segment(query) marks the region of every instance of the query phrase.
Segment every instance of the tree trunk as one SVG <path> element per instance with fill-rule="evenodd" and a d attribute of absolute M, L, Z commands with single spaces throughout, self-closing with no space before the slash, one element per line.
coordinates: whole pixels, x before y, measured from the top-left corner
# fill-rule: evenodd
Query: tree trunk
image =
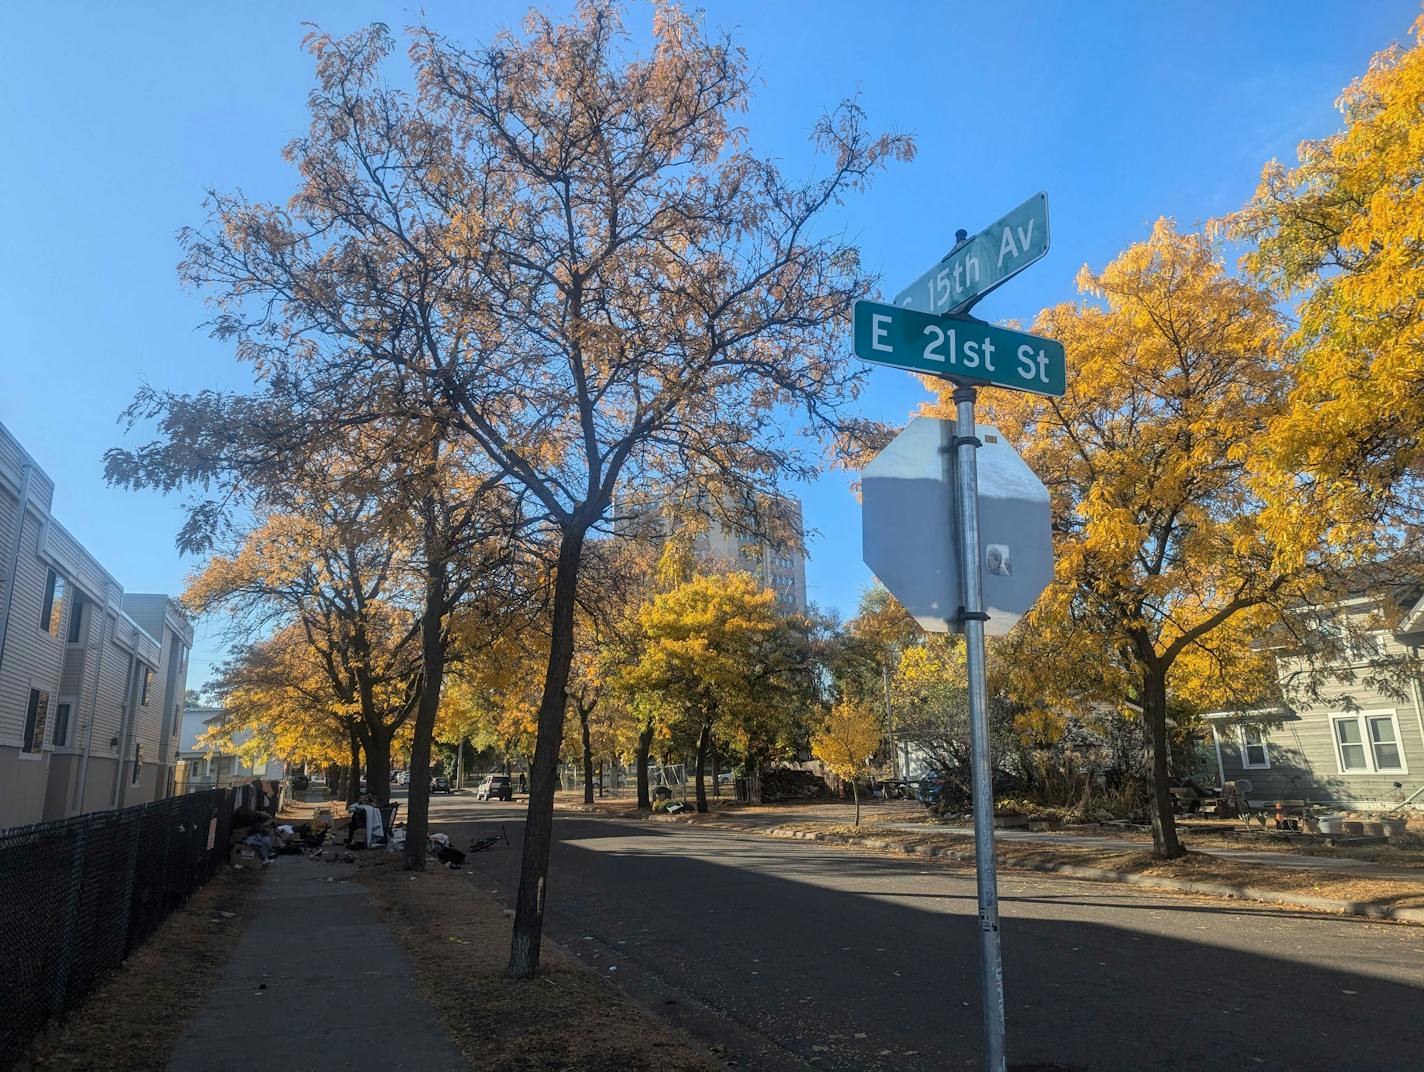
<path fill-rule="evenodd" d="M 529 799 L 523 842 L 508 974 L 516 979 L 532 977 L 538 972 L 551 839 L 554 796 L 567 698 L 567 685 L 574 649 L 575 605 L 584 529 L 565 530 L 560 541 L 554 588 L 549 654 L 539 713 L 535 752 L 530 770 Z"/>
<path fill-rule="evenodd" d="M 894 715 L 891 700 L 890 667 L 888 662 L 882 665 L 882 677 L 886 723 L 892 764 L 892 778 L 898 782 L 900 776 L 900 771 L 898 751 L 895 735 Z"/>
<path fill-rule="evenodd" d="M 411 749 L 409 794 L 407 803 L 406 836 L 403 858 L 403 869 L 417 871 L 424 870 L 426 855 L 425 850 L 429 824 L 429 805 L 431 778 L 431 756 L 434 728 L 440 701 L 445 657 L 443 630 L 446 584 L 446 565 L 442 556 L 431 549 L 432 541 L 427 520 L 427 555 L 425 600 L 421 623 L 422 676 Z"/>
<path fill-rule="evenodd" d="M 371 794 L 381 807 L 390 803 L 390 778 L 391 762 L 390 755 L 393 732 L 383 725 L 379 730 L 368 733 L 365 741 L 367 792 Z"/>
<path fill-rule="evenodd" d="M 1176 831 L 1169 772 L 1170 746 L 1167 725 L 1165 671 L 1145 668 L 1143 672 L 1143 716 L 1147 720 L 1152 746 L 1152 798 L 1150 810 L 1154 846 L 1152 856 L 1158 859 L 1174 859 L 1186 855 Z"/>
<path fill-rule="evenodd" d="M 649 722 L 641 728 L 638 739 L 635 760 L 636 774 L 637 808 L 645 810 L 652 808 L 649 781 L 649 758 L 654 732 L 653 723 Z"/>
<path fill-rule="evenodd" d="M 713 798 L 720 801 L 720 780 L 719 757 L 718 750 L 714 739 L 711 743 L 712 776 L 713 786 Z"/>
<path fill-rule="evenodd" d="M 710 741 L 711 731 L 710 721 L 704 720 L 698 739 L 695 764 L 696 812 L 705 813 L 709 812 L 704 775 L 705 761 Z"/>
<path fill-rule="evenodd" d="M 362 754 L 362 743 L 356 731 L 353 728 L 350 732 L 350 744 L 351 760 L 346 781 L 345 795 L 348 805 L 355 802 L 359 795 L 359 788 Z"/>
<path fill-rule="evenodd" d="M 575 700 L 580 722 L 583 758 L 584 784 L 584 804 L 593 805 L 595 801 L 593 781 L 594 773 L 589 721 L 591 710 Z"/>
<path fill-rule="evenodd" d="M 853 778 L 851 784 L 852 784 L 853 796 L 855 804 L 855 814 L 854 825 L 858 827 L 860 823 L 860 807 L 858 795 L 858 782 Z"/>

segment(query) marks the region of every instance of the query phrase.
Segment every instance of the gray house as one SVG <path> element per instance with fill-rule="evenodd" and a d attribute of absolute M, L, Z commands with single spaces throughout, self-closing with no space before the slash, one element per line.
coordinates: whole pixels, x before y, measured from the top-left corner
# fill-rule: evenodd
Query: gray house
<path fill-rule="evenodd" d="M 1372 670 L 1424 649 L 1424 601 L 1422 597 L 1408 609 L 1395 629 L 1374 631 L 1366 648 L 1340 664 L 1317 698 L 1308 699 L 1298 686 L 1300 661 L 1287 656 L 1277 658 L 1285 706 L 1246 712 L 1216 712 L 1206 715 L 1221 781 L 1249 781 L 1251 788 L 1244 796 L 1255 805 L 1283 799 L 1297 799 L 1364 810 L 1386 810 L 1406 805 L 1424 809 L 1424 686 L 1416 672 L 1387 686 L 1367 682 Z M 1375 605 L 1361 600 L 1346 608 L 1347 614 L 1372 614 Z"/>
<path fill-rule="evenodd" d="M 129 594 L 51 514 L 54 482 L 0 424 L 0 829 L 153 800 L 172 793 L 178 728 L 193 630 L 182 610 L 166 596 Z"/>

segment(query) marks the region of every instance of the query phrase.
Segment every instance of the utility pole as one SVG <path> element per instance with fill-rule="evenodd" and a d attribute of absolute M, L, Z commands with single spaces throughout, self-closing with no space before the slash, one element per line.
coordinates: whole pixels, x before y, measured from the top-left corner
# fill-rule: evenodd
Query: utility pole
<path fill-rule="evenodd" d="M 891 699 L 889 657 L 882 664 L 882 674 L 886 720 L 892 763 L 892 778 L 897 782 L 900 778 L 900 766 L 898 752 L 898 748 L 895 737 L 894 718 Z"/>

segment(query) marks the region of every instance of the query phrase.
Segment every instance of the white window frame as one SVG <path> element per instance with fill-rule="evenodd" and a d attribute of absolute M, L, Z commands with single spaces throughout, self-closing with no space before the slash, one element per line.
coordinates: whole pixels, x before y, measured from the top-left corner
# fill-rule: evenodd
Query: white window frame
<path fill-rule="evenodd" d="M 1238 725 L 1238 741 L 1240 749 L 1241 765 L 1242 769 L 1251 770 L 1266 770 L 1270 769 L 1269 747 L 1268 738 L 1263 726 L 1243 724 Z M 1260 739 L 1259 743 L 1262 750 L 1263 758 L 1262 763 L 1252 763 L 1249 758 L 1248 743 L 1246 733 L 1248 728 L 1256 731 Z"/>
<path fill-rule="evenodd" d="M 1409 774 L 1404 742 L 1401 735 L 1397 711 L 1391 708 L 1332 713 L 1329 717 L 1330 734 L 1336 754 L 1338 771 L 1342 776 L 1373 776 L 1403 774 Z M 1369 731 L 1369 719 L 1390 718 L 1394 735 L 1394 743 L 1400 757 L 1400 766 L 1396 768 L 1380 768 L 1376 763 L 1374 743 Z M 1354 721 L 1359 728 L 1366 762 L 1365 769 L 1346 769 L 1343 760 L 1343 754 L 1336 726 L 1341 721 Z"/>

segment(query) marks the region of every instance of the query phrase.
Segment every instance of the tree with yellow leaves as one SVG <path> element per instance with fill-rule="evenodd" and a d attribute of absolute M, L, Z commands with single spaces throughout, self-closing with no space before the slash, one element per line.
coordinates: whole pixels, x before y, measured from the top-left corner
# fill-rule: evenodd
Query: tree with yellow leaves
<path fill-rule="evenodd" d="M 861 813 L 857 784 L 870 770 L 871 760 L 883 740 L 879 720 L 867 704 L 843 700 L 832 707 L 823 724 L 811 737 L 812 754 L 835 774 L 851 783 L 855 805 L 855 825 L 859 825 Z"/>
<path fill-rule="evenodd" d="M 243 661 L 263 671 L 268 692 L 296 699 L 306 693 L 317 710 L 334 709 L 346 714 L 365 754 L 368 789 L 382 801 L 388 799 L 392 742 L 414 713 L 419 699 L 420 650 L 418 630 L 396 596 L 396 543 L 371 524 L 369 501 L 332 498 L 321 512 L 306 516 L 273 515 L 247 533 L 233 553 L 215 555 L 191 581 L 183 600 L 196 614 L 226 610 L 240 636 L 256 634 L 225 676 L 241 682 Z M 261 632 L 276 627 L 284 659 L 270 659 Z M 292 703 L 273 705 L 273 719 L 292 713 Z M 306 649 L 299 653 L 291 650 L 300 641 Z M 254 704 L 249 709 L 260 718 L 260 708 Z"/>
<path fill-rule="evenodd" d="M 850 363 L 840 337 L 854 300 L 875 287 L 855 248 L 826 217 L 890 163 L 914 155 L 908 136 L 874 133 L 857 103 L 847 100 L 817 121 L 811 135 L 824 156 L 821 176 L 789 180 L 775 161 L 752 153 L 740 121 L 754 85 L 744 50 L 671 3 L 655 3 L 650 48 L 640 54 L 614 0 L 582 0 L 566 21 L 533 11 L 520 32 L 502 33 L 485 46 L 468 49 L 424 26 L 411 30 L 409 77 L 386 78 L 398 41 L 382 23 L 343 37 L 310 34 L 317 84 L 308 97 L 311 125 L 285 149 L 298 183 L 291 196 L 269 204 L 215 192 L 206 224 L 184 233 L 183 277 L 212 297 L 215 333 L 234 342 L 267 383 L 300 383 L 305 397 L 293 416 L 315 430 L 366 419 L 388 384 L 428 387 L 432 404 L 407 408 L 413 436 L 439 429 L 485 459 L 558 549 L 552 571 L 550 625 L 509 968 L 516 978 L 536 974 L 546 897 L 556 766 L 563 739 L 584 549 L 626 486 L 727 486 L 748 497 L 819 470 L 821 442 L 852 449 L 868 424 L 851 411 L 865 369 Z M 787 415 L 794 415 L 805 435 L 788 434 Z"/>
<path fill-rule="evenodd" d="M 638 615 L 644 639 L 638 660 L 622 672 L 622 687 L 630 693 L 655 692 L 681 714 L 684 729 L 695 741 L 695 775 L 697 811 L 708 811 L 704 771 L 714 731 L 722 724 L 732 727 L 747 724 L 779 701 L 779 675 L 791 669 L 777 662 L 770 645 L 778 630 L 775 595 L 743 572 L 717 576 L 696 575 L 689 581 L 655 597 Z"/>
<path fill-rule="evenodd" d="M 299 763 L 350 764 L 355 777 L 348 782 L 348 797 L 359 779 L 360 745 L 355 711 L 335 694 L 324 674 L 315 651 L 295 626 L 291 626 L 241 651 L 240 655 L 220 668 L 216 689 L 223 701 L 224 720 L 201 738 L 199 744 L 242 756 L 250 767 L 269 757 Z"/>
<path fill-rule="evenodd" d="M 892 680 L 902 651 L 920 640 L 921 631 L 914 621 L 890 592 L 877 582 L 863 591 L 859 603 L 857 616 L 849 622 L 849 637 L 842 638 L 842 647 L 852 666 L 858 648 L 873 658 L 878 672 L 885 730 L 888 737 L 892 763 L 898 777 L 899 771 L 898 746 L 896 742 L 897 718 L 892 693 Z M 854 684 L 858 693 L 869 694 L 869 682 L 859 681 Z"/>
<path fill-rule="evenodd" d="M 1295 167 L 1269 162 L 1251 203 L 1227 222 L 1234 235 L 1255 242 L 1243 265 L 1283 297 L 1300 297 L 1299 319 L 1288 341 L 1299 365 L 1288 405 L 1255 448 L 1257 475 L 1272 501 L 1265 520 L 1281 545 L 1305 545 L 1324 527 L 1331 542 L 1380 559 L 1399 556 L 1419 534 L 1418 520 L 1424 509 L 1424 275 L 1424 19 L 1413 24 L 1413 47 L 1394 46 L 1374 57 L 1367 72 L 1346 88 L 1339 101 L 1345 129 L 1325 138 L 1301 143 Z"/>
<path fill-rule="evenodd" d="M 1027 707 L 1070 708 L 1132 699 L 1140 706 L 1152 743 L 1154 856 L 1169 858 L 1183 854 L 1173 820 L 1170 786 L 1168 707 L 1171 694 L 1218 698 L 1261 683 L 1264 658 L 1249 642 L 1311 586 L 1301 563 L 1323 561 L 1318 543 L 1305 555 L 1275 543 L 1260 521 L 1265 504 L 1251 480 L 1250 453 L 1283 409 L 1292 379 L 1281 358 L 1283 326 L 1267 289 L 1227 274 L 1218 251 L 1201 235 L 1181 233 L 1163 219 L 1146 241 L 1128 248 L 1099 273 L 1083 269 L 1078 283 L 1090 300 L 1044 310 L 1035 330 L 1063 341 L 1072 362 L 1068 390 L 1061 400 L 1008 392 L 985 392 L 983 415 L 1016 444 L 1053 496 L 1056 564 L 1055 580 L 998 655 L 1012 697 Z M 942 393 L 939 413 L 949 412 L 948 391 Z"/>

